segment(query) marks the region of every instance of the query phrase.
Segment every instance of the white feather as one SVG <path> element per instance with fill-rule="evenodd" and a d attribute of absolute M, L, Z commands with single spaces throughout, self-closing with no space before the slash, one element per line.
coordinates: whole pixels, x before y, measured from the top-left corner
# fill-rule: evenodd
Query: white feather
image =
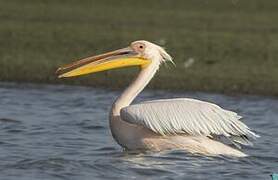
<path fill-rule="evenodd" d="M 231 141 L 242 144 L 252 144 L 248 142 L 248 138 L 253 138 L 260 137 L 250 130 L 245 124 L 238 120 L 242 117 L 231 111 L 225 110 L 214 104 L 198 100 L 186 98 L 180 98 L 178 99 L 170 99 L 149 101 L 129 106 L 121 109 L 120 115 L 123 120 L 130 123 L 142 125 L 161 135 L 177 134 L 181 134 L 183 133 L 193 135 L 212 136 L 216 135 L 228 137 Z"/>

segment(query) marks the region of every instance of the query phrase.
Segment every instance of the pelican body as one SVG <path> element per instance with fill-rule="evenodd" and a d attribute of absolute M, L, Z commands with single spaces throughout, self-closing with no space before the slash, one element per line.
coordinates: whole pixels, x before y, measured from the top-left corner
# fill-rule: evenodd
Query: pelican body
<path fill-rule="evenodd" d="M 247 155 L 240 151 L 240 145 L 252 145 L 251 140 L 259 137 L 240 121 L 242 117 L 231 111 L 225 110 L 214 104 L 194 99 L 185 98 L 156 100 L 143 102 L 138 104 L 131 104 L 136 97 L 145 87 L 150 81 L 158 70 L 161 64 L 168 61 L 173 62 L 171 56 L 161 47 L 148 41 L 140 40 L 131 43 L 128 47 L 103 54 L 82 59 L 58 69 L 57 72 L 60 78 L 77 76 L 85 74 L 94 73 L 111 69 L 134 66 L 139 66 L 141 70 L 135 79 L 114 102 L 111 109 L 109 120 L 110 127 L 112 135 L 116 142 L 124 148 L 130 150 L 143 150 L 158 151 L 176 149 L 181 149 L 191 153 L 196 153 L 206 155 L 223 155 L 243 157 Z M 224 138 L 226 143 L 222 142 L 219 137 Z"/>

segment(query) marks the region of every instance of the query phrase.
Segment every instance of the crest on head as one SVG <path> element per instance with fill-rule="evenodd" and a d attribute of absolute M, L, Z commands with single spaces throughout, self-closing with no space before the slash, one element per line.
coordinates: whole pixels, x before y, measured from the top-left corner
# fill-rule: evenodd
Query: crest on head
<path fill-rule="evenodd" d="M 174 64 L 174 63 L 171 56 L 166 52 L 164 48 L 153 43 L 143 40 L 139 40 L 131 43 L 130 47 L 142 57 L 153 61 L 158 61 L 159 63 L 160 64 L 166 62 L 170 62 Z"/>

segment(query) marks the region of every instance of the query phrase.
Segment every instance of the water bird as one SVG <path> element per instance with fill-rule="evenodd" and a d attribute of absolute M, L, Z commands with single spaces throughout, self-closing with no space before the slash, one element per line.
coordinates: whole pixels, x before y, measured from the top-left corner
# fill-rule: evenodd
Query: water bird
<path fill-rule="evenodd" d="M 60 67 L 57 72 L 59 78 L 71 77 L 118 68 L 134 66 L 140 67 L 140 71 L 135 79 L 114 102 L 112 106 L 109 118 L 109 122 L 112 135 L 116 142 L 125 149 L 130 150 L 142 150 L 159 151 L 175 149 L 179 149 L 184 150 L 190 153 L 196 153 L 209 156 L 220 155 L 243 157 L 248 155 L 240 151 L 240 145 L 252 145 L 251 140 L 255 140 L 259 136 L 250 130 L 244 123 L 240 121 L 241 117 L 237 113 L 224 109 L 217 105 L 212 103 L 189 98 L 162 99 L 142 102 L 138 104 L 131 104 L 136 97 L 145 87 L 150 81 L 158 70 L 161 64 L 168 62 L 173 62 L 172 57 L 161 47 L 153 43 L 144 40 L 140 40 L 131 43 L 128 47 L 99 55 L 93 56 L 76 61 L 68 65 Z"/>

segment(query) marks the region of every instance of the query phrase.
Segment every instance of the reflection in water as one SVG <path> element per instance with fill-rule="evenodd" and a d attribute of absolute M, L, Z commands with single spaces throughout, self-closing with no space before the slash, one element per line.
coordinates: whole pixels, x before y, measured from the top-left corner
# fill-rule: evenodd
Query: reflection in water
<path fill-rule="evenodd" d="M 261 136 L 255 143 L 254 147 L 243 148 L 250 156 L 246 158 L 212 157 L 206 157 L 189 154 L 183 151 L 151 152 L 135 152 L 123 151 L 112 139 L 108 125 L 108 112 L 113 101 L 120 92 L 83 87 L 36 85 L 21 85 L 1 83 L 0 88 L 0 143 L 1 147 L 0 162 L 1 179 L 98 179 L 102 178 L 109 179 L 164 179 L 244 179 L 248 178 L 259 179 L 270 179 L 270 174 L 278 171 L 277 161 L 278 143 L 277 121 L 278 113 L 278 100 L 274 98 L 253 96 L 227 96 L 215 94 L 199 93 L 173 93 L 161 91 L 145 91 L 136 101 L 164 98 L 183 97 L 191 97 L 216 103 L 223 107 L 237 112 L 244 117 L 243 121 Z"/>

